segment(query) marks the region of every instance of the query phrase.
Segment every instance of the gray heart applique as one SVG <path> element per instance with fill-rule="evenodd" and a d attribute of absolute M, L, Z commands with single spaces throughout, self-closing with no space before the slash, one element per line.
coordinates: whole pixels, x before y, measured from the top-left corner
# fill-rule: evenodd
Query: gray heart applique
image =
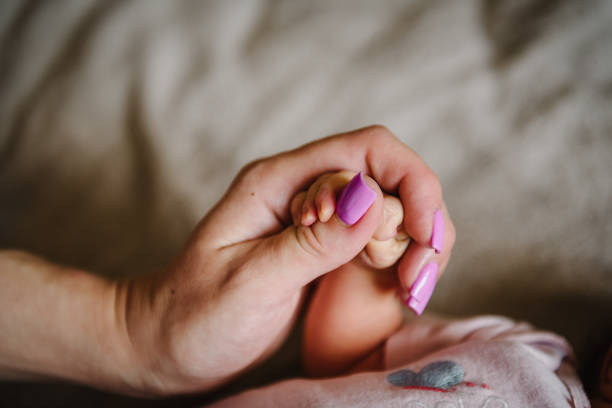
<path fill-rule="evenodd" d="M 452 361 L 440 361 L 429 364 L 417 373 L 411 370 L 405 369 L 390 373 L 387 377 L 387 381 L 393 385 L 403 387 L 425 387 L 441 389 L 445 390 L 462 382 L 464 377 L 464 370 L 461 365 Z"/>

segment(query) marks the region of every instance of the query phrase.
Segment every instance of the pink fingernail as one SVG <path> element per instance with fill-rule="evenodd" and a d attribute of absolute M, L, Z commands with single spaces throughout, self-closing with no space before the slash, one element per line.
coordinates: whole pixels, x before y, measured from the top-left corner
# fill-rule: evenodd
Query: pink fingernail
<path fill-rule="evenodd" d="M 411 287 L 408 299 L 406 299 L 406 305 L 414 311 L 417 315 L 421 315 L 430 299 L 433 293 L 436 283 L 438 271 L 438 265 L 435 263 L 429 263 L 421 270 L 418 277 Z"/>
<path fill-rule="evenodd" d="M 337 213 L 340 219 L 345 223 L 349 225 L 355 224 L 367 211 L 376 199 L 376 192 L 369 187 L 368 187 L 363 178 L 363 174 L 361 172 L 355 176 L 343 190 L 337 202 Z"/>
<path fill-rule="evenodd" d="M 444 217 L 441 210 L 437 210 L 434 214 L 434 219 L 431 240 L 431 246 L 435 251 L 436 253 L 440 253 L 442 251 L 444 239 Z"/>

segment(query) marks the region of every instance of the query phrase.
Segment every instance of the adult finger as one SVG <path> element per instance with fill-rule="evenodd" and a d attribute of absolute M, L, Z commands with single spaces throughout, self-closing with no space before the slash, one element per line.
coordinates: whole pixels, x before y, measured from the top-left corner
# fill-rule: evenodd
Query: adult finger
<path fill-rule="evenodd" d="M 246 280 L 250 285 L 259 287 L 273 284 L 281 293 L 283 289 L 297 289 L 319 276 L 332 270 L 350 261 L 363 249 L 382 220 L 383 204 L 382 193 L 374 181 L 368 178 L 364 180 L 361 173 L 354 177 L 359 178 L 369 187 L 362 187 L 355 195 L 365 195 L 369 201 L 363 206 L 363 200 L 352 198 L 352 208 L 347 209 L 357 220 L 354 224 L 348 225 L 340 219 L 344 200 L 339 200 L 338 211 L 327 223 L 317 222 L 310 226 L 290 226 L 278 234 L 246 244 L 251 246 L 248 260 L 239 267 L 235 276 Z M 358 206 L 361 214 L 354 214 Z M 257 279 L 250 279 L 256 275 Z"/>
<path fill-rule="evenodd" d="M 437 281 L 443 273 L 447 265 L 451 255 L 452 249 L 456 239 L 456 232 L 445 206 L 443 206 L 442 211 L 445 226 L 444 241 L 440 253 L 437 253 L 428 246 L 413 242 L 412 241 L 398 265 L 398 275 L 403 295 L 403 299 L 407 306 L 419 315 L 423 312 L 432 295 Z"/>
<path fill-rule="evenodd" d="M 229 244 L 257 238 L 263 233 L 268 234 L 281 231 L 289 219 L 289 203 L 292 196 L 322 173 L 344 169 L 364 172 L 374 178 L 383 190 L 392 194 L 398 194 L 405 210 L 404 227 L 413 240 L 425 246 L 431 246 L 434 215 L 443 205 L 440 186 L 437 177 L 418 155 L 382 126 L 372 126 L 319 140 L 294 150 L 252 163 L 241 172 L 222 201 L 208 216 L 225 225 L 223 244 Z"/>

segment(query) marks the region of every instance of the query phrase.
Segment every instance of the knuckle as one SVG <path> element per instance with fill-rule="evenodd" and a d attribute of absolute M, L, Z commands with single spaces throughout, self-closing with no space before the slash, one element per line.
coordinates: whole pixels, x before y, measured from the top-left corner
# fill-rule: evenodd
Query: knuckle
<path fill-rule="evenodd" d="M 352 136 L 363 139 L 371 141 L 380 141 L 382 144 L 390 139 L 396 139 L 395 135 L 385 126 L 380 124 L 374 124 L 350 133 Z"/>
<path fill-rule="evenodd" d="M 258 172 L 265 163 L 268 160 L 264 159 L 257 159 L 248 163 L 242 168 L 241 173 L 245 174 L 255 173 L 253 172 Z"/>
<path fill-rule="evenodd" d="M 269 166 L 269 159 L 257 159 L 247 164 L 241 169 L 236 178 L 236 183 L 239 185 L 252 185 L 262 178 L 266 173 Z"/>
<path fill-rule="evenodd" d="M 438 197 L 442 197 L 442 190 L 440 182 L 437 176 L 431 169 L 428 169 L 422 173 L 419 177 L 420 184 L 421 188 L 428 192 L 431 195 Z"/>
<path fill-rule="evenodd" d="M 366 128 L 366 129 L 372 136 L 384 138 L 395 137 L 391 131 L 384 125 L 380 124 L 375 124 Z"/>
<path fill-rule="evenodd" d="M 395 139 L 395 136 L 393 134 L 385 125 L 376 124 L 367 128 L 364 134 L 368 139 L 373 140 L 377 144 L 381 144 L 386 143 L 390 139 Z"/>

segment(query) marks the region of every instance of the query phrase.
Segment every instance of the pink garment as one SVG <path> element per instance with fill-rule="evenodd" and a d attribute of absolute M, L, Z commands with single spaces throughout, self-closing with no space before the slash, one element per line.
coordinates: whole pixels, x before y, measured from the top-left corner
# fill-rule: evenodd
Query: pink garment
<path fill-rule="evenodd" d="M 385 347 L 385 371 L 361 373 L 323 380 L 293 379 L 243 393 L 214 404 L 215 407 L 234 407 L 238 406 L 259 407 L 394 407 L 427 408 L 578 407 L 591 407 L 572 365 L 571 348 L 563 338 L 548 332 L 538 331 L 526 323 L 518 323 L 502 317 L 486 316 L 460 320 L 448 320 L 424 317 L 408 322 L 402 329 L 387 340 Z"/>

